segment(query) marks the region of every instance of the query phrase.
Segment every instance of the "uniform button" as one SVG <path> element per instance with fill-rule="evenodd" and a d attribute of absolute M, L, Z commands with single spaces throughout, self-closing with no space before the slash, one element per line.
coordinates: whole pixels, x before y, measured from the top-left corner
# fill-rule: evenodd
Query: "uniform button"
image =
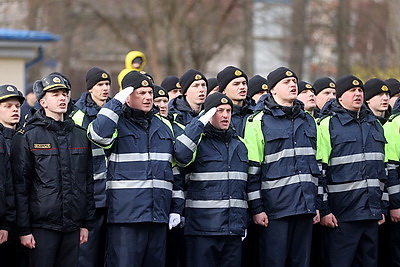
<path fill-rule="evenodd" d="M 153 220 L 156 221 L 157 220 L 154 216 Z"/>
<path fill-rule="evenodd" d="M 302 173 L 300 170 L 299 173 Z"/>

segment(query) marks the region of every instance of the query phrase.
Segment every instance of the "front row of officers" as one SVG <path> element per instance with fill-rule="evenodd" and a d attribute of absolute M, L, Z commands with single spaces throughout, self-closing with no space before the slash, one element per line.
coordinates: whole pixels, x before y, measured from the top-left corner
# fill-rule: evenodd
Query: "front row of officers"
<path fill-rule="evenodd" d="M 34 267 L 59 266 L 164 266 L 171 250 L 180 258 L 168 262 L 167 266 L 185 266 L 181 259 L 186 257 L 186 266 L 310 266 L 313 224 L 320 223 L 324 228 L 321 235 L 322 266 L 378 266 L 378 225 L 390 219 L 393 223 L 392 236 L 400 235 L 400 175 L 399 100 L 385 124 L 371 110 L 365 105 L 376 101 L 381 111 L 388 108 L 390 91 L 386 83 L 377 79 L 365 84 L 355 76 L 347 75 L 334 82 L 328 78 L 320 79 L 315 85 L 320 93 L 336 95 L 318 110 L 319 119 L 315 120 L 311 114 L 316 114 L 315 87 L 299 80 L 295 73 L 283 66 L 269 73 L 267 79 L 257 76 L 249 82 L 245 73 L 237 67 L 228 66 L 217 75 L 218 92 L 207 95 L 208 80 L 197 70 L 188 70 L 180 79 L 171 77 L 165 83 L 172 90 L 181 90 L 181 95 L 170 100 L 167 113 L 168 91 L 155 85 L 148 74 L 135 71 L 126 74 L 121 83 L 122 90 L 109 99 L 110 77 L 103 69 L 93 68 L 86 75 L 87 92 L 72 106 L 69 100 L 71 85 L 62 74 L 53 73 L 35 82 L 33 89 L 38 101 L 22 127 L 11 137 L 19 119 L 19 108 L 24 98 L 13 85 L 0 86 L 0 172 L 0 243 L 13 242 L 12 233 L 18 235 L 22 245 L 29 248 L 30 262 Z M 259 249 L 258 258 L 242 260 L 242 246 L 251 217 L 253 222 L 248 234 L 254 237 L 248 247 Z M 398 241 L 392 243 L 394 267 L 399 265 L 400 245 Z M 170 238 L 168 229 L 179 229 L 178 234 Z M 176 242 L 183 230 L 185 244 Z M 248 95 L 259 97 L 256 105 Z M 248 89 L 248 83 L 257 85 Z M 400 82 L 396 86 L 400 93 Z"/>

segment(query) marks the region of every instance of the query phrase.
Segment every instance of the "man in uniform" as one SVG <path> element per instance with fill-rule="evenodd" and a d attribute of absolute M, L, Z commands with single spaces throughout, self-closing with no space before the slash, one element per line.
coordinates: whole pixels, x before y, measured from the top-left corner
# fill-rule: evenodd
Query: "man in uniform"
<path fill-rule="evenodd" d="M 260 226 L 260 256 L 261 266 L 309 266 L 311 249 L 312 225 L 320 220 L 316 210 L 317 188 L 320 171 L 315 157 L 316 141 L 316 126 L 313 118 L 303 110 L 302 103 L 297 100 L 297 75 L 286 67 L 280 67 L 270 73 L 267 78 L 270 93 L 263 102 L 264 108 L 248 118 L 245 129 L 245 140 L 249 154 L 250 167 L 249 176 L 249 191 L 248 195 L 250 211 L 253 216 L 253 221 Z"/>
<path fill-rule="evenodd" d="M 31 249 L 33 267 L 50 266 L 78 266 L 79 245 L 88 241 L 88 231 L 93 227 L 94 214 L 93 183 L 90 146 L 84 129 L 74 124 L 73 120 L 66 115 L 68 103 L 69 82 L 65 80 L 63 76 L 56 74 L 51 74 L 34 83 L 34 92 L 41 106 L 41 107 L 27 122 L 26 126 L 17 132 L 13 137 L 11 149 L 11 159 L 17 211 L 17 222 L 21 243 Z"/>
<path fill-rule="evenodd" d="M 327 102 L 331 99 L 335 99 L 336 90 L 335 92 L 336 85 L 334 81 L 330 78 L 328 77 L 323 77 L 318 79 L 313 83 L 313 87 L 315 91 L 316 99 L 316 107 L 314 111 L 314 117 L 318 118 L 320 113 L 324 106 L 326 102 Z"/>
<path fill-rule="evenodd" d="M 180 95 L 181 95 L 181 86 L 179 82 L 179 78 L 175 76 L 168 76 L 166 77 L 165 77 L 160 86 L 166 90 L 167 90 L 169 98 L 170 101 Z"/>
<path fill-rule="evenodd" d="M 385 139 L 382 127 L 376 118 L 364 105 L 364 86 L 360 79 L 352 75 L 347 75 L 338 79 L 336 83 L 336 99 L 326 103 L 325 112 L 318 123 L 317 158 L 322 162 L 324 177 L 324 190 L 320 192 L 320 198 L 323 202 L 321 208 L 321 225 L 325 227 L 323 233 L 323 250 L 326 254 L 322 257 L 326 266 L 377 266 L 378 242 L 378 225 L 384 222 L 385 205 L 384 200 L 387 196 L 382 190 L 386 182 L 384 158 Z"/>
<path fill-rule="evenodd" d="M 314 111 L 316 107 L 315 96 L 315 90 L 311 84 L 305 81 L 300 81 L 298 84 L 298 95 L 297 99 L 304 103 L 304 110 L 312 116 L 314 117 Z"/>
<path fill-rule="evenodd" d="M 89 127 L 89 138 L 107 150 L 109 161 L 106 189 L 108 214 L 108 239 L 106 266 L 165 266 L 166 235 L 170 214 L 178 214 L 183 205 L 183 192 L 174 187 L 174 179 L 172 170 L 173 152 L 173 135 L 171 130 L 163 121 L 161 117 L 154 116 L 155 110 L 153 106 L 153 92 L 154 86 L 148 77 L 136 71 L 132 71 L 127 74 L 122 81 L 122 90 L 103 106 L 96 118 Z M 180 216 L 172 216 L 171 227 L 178 225 L 180 221 Z"/>
<path fill-rule="evenodd" d="M 374 115 L 375 115 L 382 125 L 384 125 L 390 115 L 388 111 L 390 98 L 390 92 L 388 87 L 385 82 L 376 78 L 374 78 L 367 81 L 364 86 L 365 90 L 365 102 Z"/>
<path fill-rule="evenodd" d="M 257 102 L 258 104 L 259 99 L 264 95 L 268 93 L 268 86 L 267 79 L 259 75 L 256 75 L 249 80 L 248 89 L 248 96 L 252 98 L 256 104 Z"/>
<path fill-rule="evenodd" d="M 91 142 L 90 145 L 93 161 L 94 196 L 96 209 L 95 216 L 95 224 L 93 228 L 89 233 L 89 238 L 88 242 L 80 246 L 79 266 L 104 266 L 106 243 L 106 224 L 107 218 L 105 186 L 106 186 L 107 160 L 103 149 Z M 109 96 L 111 81 L 110 75 L 105 71 L 96 67 L 92 67 L 86 74 L 86 92 L 82 94 L 75 104 L 75 109 L 71 115 L 76 124 L 86 129 L 91 122 L 96 118 L 99 111 L 104 104 L 110 99 Z"/>

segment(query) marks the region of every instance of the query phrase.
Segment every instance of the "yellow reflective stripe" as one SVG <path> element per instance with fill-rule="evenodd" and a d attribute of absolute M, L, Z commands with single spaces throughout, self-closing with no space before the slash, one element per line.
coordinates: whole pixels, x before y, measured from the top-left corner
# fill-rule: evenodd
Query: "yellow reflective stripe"
<path fill-rule="evenodd" d="M 106 188 L 107 190 L 118 189 L 149 189 L 153 188 L 164 189 L 172 191 L 172 183 L 168 181 L 152 179 L 153 180 L 129 180 L 107 181 L 106 184 Z"/>
<path fill-rule="evenodd" d="M 321 161 L 324 163 L 328 164 L 332 148 L 331 145 L 329 126 L 331 117 L 327 117 L 323 119 L 318 121 L 317 126 L 317 146 L 316 159 Z"/>
<path fill-rule="evenodd" d="M 262 163 L 264 156 L 264 137 L 262 132 L 261 123 L 262 117 L 264 113 L 260 112 L 254 117 L 251 116 L 247 119 L 244 132 L 244 139 L 248 152 L 248 159 L 255 162 Z"/>
<path fill-rule="evenodd" d="M 79 109 L 80 110 L 78 110 L 73 114 L 72 118 L 77 125 L 82 126 L 83 124 L 84 119 L 85 115 L 85 113 Z"/>
<path fill-rule="evenodd" d="M 247 201 L 239 199 L 219 200 L 195 200 L 187 199 L 186 202 L 185 206 L 188 208 L 248 208 L 248 206 Z"/>
<path fill-rule="evenodd" d="M 154 115 L 158 118 L 165 124 L 170 128 L 172 134 L 174 135 L 173 127 L 172 126 L 171 122 L 167 119 L 158 114 L 156 114 Z"/>
<path fill-rule="evenodd" d="M 281 178 L 274 180 L 262 181 L 261 189 L 267 190 L 270 189 L 274 189 L 294 184 L 299 183 L 306 182 L 310 182 L 316 185 L 316 187 L 318 183 L 318 179 L 310 174 L 298 174 L 292 176 Z"/>

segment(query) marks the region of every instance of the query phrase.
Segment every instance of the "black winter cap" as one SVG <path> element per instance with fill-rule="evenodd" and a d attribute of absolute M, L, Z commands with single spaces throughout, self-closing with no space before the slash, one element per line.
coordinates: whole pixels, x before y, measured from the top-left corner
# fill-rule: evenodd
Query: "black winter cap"
<path fill-rule="evenodd" d="M 299 94 L 303 91 L 308 90 L 312 90 L 314 93 L 315 95 L 315 90 L 313 86 L 309 83 L 305 81 L 300 81 L 298 84 L 298 94 Z"/>
<path fill-rule="evenodd" d="M 391 98 L 392 96 L 397 94 L 400 93 L 400 83 L 397 79 L 393 78 L 391 78 L 384 81 L 389 88 Z"/>
<path fill-rule="evenodd" d="M 217 78 L 209 78 L 208 81 L 207 91 L 207 95 L 216 87 L 218 86 L 218 82 Z"/>
<path fill-rule="evenodd" d="M 219 87 L 219 92 L 223 92 L 226 88 L 226 87 L 232 80 L 236 78 L 243 77 L 245 78 L 247 83 L 248 83 L 248 78 L 246 74 L 240 69 L 236 67 L 232 66 L 228 66 L 222 70 L 217 74 L 217 78 Z"/>
<path fill-rule="evenodd" d="M 94 85 L 101 81 L 109 81 L 111 84 L 111 79 L 109 74 L 104 70 L 97 67 L 92 67 L 94 68 L 89 69 L 86 75 L 86 88 L 87 90 L 92 89 Z"/>
<path fill-rule="evenodd" d="M 267 78 L 268 84 L 268 90 L 270 90 L 280 81 L 285 78 L 293 77 L 296 78 L 297 81 L 298 79 L 295 73 L 289 69 L 285 67 L 280 67 L 276 69 L 268 74 Z"/>
<path fill-rule="evenodd" d="M 70 83 L 62 74 L 54 73 L 52 73 L 47 76 L 43 78 L 40 80 L 35 81 L 34 85 L 33 86 L 33 91 L 37 99 L 38 100 L 39 100 L 44 96 L 46 92 L 62 89 L 69 91 L 71 90 Z"/>
<path fill-rule="evenodd" d="M 153 82 L 149 79 L 149 77 L 137 71 L 133 70 L 126 74 L 122 80 L 121 84 L 122 88 L 123 89 L 124 89 L 131 86 L 135 89 L 142 87 L 151 87 L 154 91 L 154 86 Z"/>
<path fill-rule="evenodd" d="M 262 91 L 267 91 L 268 89 L 268 84 L 267 79 L 259 75 L 256 75 L 249 80 L 248 89 L 248 93 L 247 93 L 249 97 L 253 97 L 256 94 Z"/>
<path fill-rule="evenodd" d="M 336 99 L 339 99 L 343 94 L 345 92 L 355 87 L 361 87 L 364 91 L 364 86 L 362 81 L 360 79 L 353 75 L 347 75 L 340 77 L 336 82 Z"/>
<path fill-rule="evenodd" d="M 6 84 L 0 86 L 0 102 L 12 97 L 16 97 L 20 103 L 21 104 L 24 102 L 25 98 L 19 90 L 13 85 Z"/>
<path fill-rule="evenodd" d="M 315 94 L 317 95 L 323 90 L 327 88 L 329 88 L 336 89 L 336 85 L 334 81 L 331 78 L 327 77 L 323 77 L 318 79 L 313 83 L 314 91 L 315 89 Z"/>
<path fill-rule="evenodd" d="M 209 95 L 206 99 L 204 103 L 205 112 L 209 111 L 210 109 L 214 107 L 218 107 L 219 105 L 228 104 L 233 108 L 233 103 L 231 99 L 224 94 L 220 93 L 221 92 L 216 92 L 216 93 Z"/>
<path fill-rule="evenodd" d="M 179 78 L 176 76 L 169 76 L 165 77 L 161 84 L 161 87 L 165 89 L 165 90 L 169 92 L 170 91 L 174 89 L 181 89 L 181 86 L 179 82 Z"/>
<path fill-rule="evenodd" d="M 385 82 L 379 79 L 375 78 L 369 80 L 364 84 L 365 96 L 365 101 L 370 99 L 375 96 L 381 93 L 390 93 L 389 89 Z"/>
<path fill-rule="evenodd" d="M 153 99 L 155 99 L 159 97 L 165 97 L 169 99 L 169 97 L 168 93 L 165 89 L 160 86 L 156 85 L 154 85 L 154 90 Z"/>
<path fill-rule="evenodd" d="M 205 76 L 199 71 L 194 69 L 191 69 L 187 71 L 180 77 L 179 82 L 181 86 L 181 91 L 182 95 L 185 95 L 187 90 L 194 81 L 203 80 L 206 82 L 206 86 L 208 86 L 208 82 Z"/>

